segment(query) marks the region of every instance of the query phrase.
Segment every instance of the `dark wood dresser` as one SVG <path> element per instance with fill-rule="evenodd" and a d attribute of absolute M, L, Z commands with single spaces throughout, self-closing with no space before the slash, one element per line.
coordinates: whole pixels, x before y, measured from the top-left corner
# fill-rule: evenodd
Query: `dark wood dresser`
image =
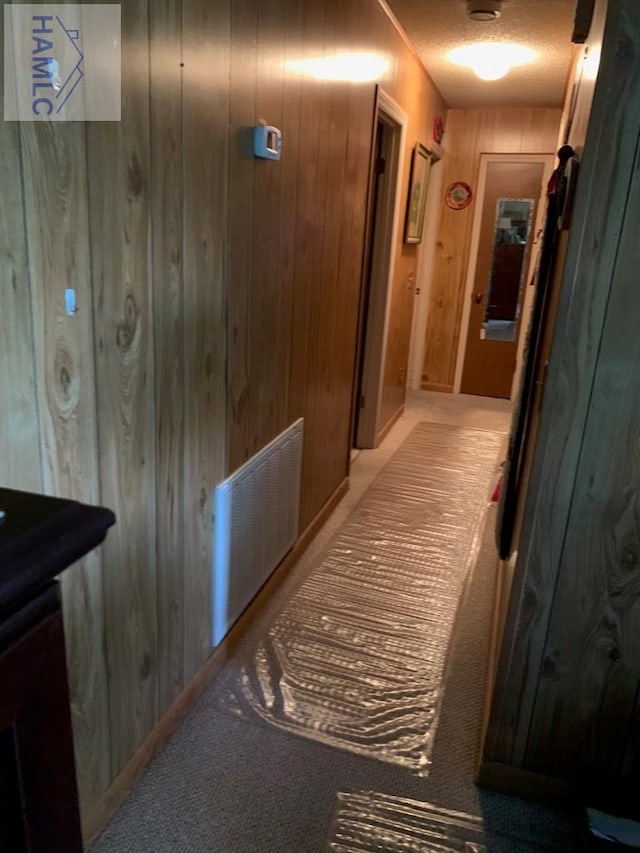
<path fill-rule="evenodd" d="M 100 543 L 116 518 L 109 510 L 72 501 L 0 488 L 0 508 L 5 514 L 0 523 L 0 850 L 4 853 L 75 853 L 83 850 L 80 830 L 60 593 L 56 576 Z"/>

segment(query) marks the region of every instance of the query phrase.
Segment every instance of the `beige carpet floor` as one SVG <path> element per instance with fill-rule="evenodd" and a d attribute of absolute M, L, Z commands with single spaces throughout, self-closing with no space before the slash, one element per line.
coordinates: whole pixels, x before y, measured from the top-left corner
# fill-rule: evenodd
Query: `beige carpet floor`
<path fill-rule="evenodd" d="M 242 643 L 92 847 L 92 853 L 358 853 L 534 853 L 544 851 L 585 853 L 598 848 L 586 832 L 582 816 L 476 789 L 472 780 L 479 744 L 495 580 L 494 509 L 487 510 L 487 498 L 509 419 L 508 405 L 500 401 L 418 394 L 410 396 L 405 414 L 378 451 L 361 451 L 353 466 L 351 491 Z M 370 534 L 365 547 L 361 530 L 369 513 L 380 535 Z M 469 458 L 480 453 L 478 472 L 469 474 Z M 426 516 L 438 523 L 430 533 L 422 527 Z"/>

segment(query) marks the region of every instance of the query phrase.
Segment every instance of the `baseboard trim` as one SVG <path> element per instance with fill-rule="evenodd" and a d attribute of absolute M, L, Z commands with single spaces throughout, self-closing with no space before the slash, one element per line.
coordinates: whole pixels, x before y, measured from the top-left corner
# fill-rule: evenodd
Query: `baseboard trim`
<path fill-rule="evenodd" d="M 232 628 L 226 638 L 211 654 L 189 684 L 179 695 L 97 803 L 83 818 L 83 840 L 86 848 L 96 838 L 132 788 L 140 779 L 160 748 L 171 736 L 193 707 L 211 679 L 224 664 L 297 562 L 328 518 L 349 489 L 349 480 L 346 476 L 313 520 L 301 534 L 293 548 L 280 564 Z"/>
<path fill-rule="evenodd" d="M 376 448 L 381 443 L 404 412 L 404 404 L 402 404 L 394 415 L 390 419 L 384 427 L 380 431 L 377 437 Z"/>
<path fill-rule="evenodd" d="M 420 386 L 421 390 L 438 392 L 443 393 L 453 393 L 453 385 L 447 385 L 427 382 L 425 381 L 421 381 Z"/>
<path fill-rule="evenodd" d="M 313 520 L 300 535 L 293 549 L 280 565 L 277 571 L 280 571 L 290 560 L 292 564 L 286 569 L 287 573 L 291 567 L 300 557 L 307 548 L 333 511 L 337 506 L 349 490 L 349 478 L 345 477 L 333 493 Z"/>
<path fill-rule="evenodd" d="M 570 788 L 569 783 L 563 780 L 527 771 L 517 767 L 483 759 L 480 763 L 475 781 L 478 786 L 509 795 L 556 804 L 566 804 L 570 795 Z"/>

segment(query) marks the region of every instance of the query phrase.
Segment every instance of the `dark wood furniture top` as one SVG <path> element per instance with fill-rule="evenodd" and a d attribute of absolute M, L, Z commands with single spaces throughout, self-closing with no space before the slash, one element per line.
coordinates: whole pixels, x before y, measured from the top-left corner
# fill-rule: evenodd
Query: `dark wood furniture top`
<path fill-rule="evenodd" d="M 0 488 L 0 508 L 6 515 L 0 523 L 0 621 L 34 597 L 43 587 L 60 572 L 102 542 L 108 529 L 115 523 L 115 516 L 110 510 L 82 504 L 72 500 L 51 497 L 4 488 Z"/>

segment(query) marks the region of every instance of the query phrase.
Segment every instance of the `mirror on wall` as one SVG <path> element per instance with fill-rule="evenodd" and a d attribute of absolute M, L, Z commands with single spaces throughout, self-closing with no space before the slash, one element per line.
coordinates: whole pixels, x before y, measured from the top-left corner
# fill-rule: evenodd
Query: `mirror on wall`
<path fill-rule="evenodd" d="M 535 203 L 533 199 L 522 199 L 500 198 L 497 203 L 491 271 L 487 292 L 485 317 L 480 332 L 482 339 L 487 340 L 512 342 L 516 340 L 518 322 L 524 290 L 524 279 L 526 272 L 527 246 L 532 225 L 532 217 Z"/>

